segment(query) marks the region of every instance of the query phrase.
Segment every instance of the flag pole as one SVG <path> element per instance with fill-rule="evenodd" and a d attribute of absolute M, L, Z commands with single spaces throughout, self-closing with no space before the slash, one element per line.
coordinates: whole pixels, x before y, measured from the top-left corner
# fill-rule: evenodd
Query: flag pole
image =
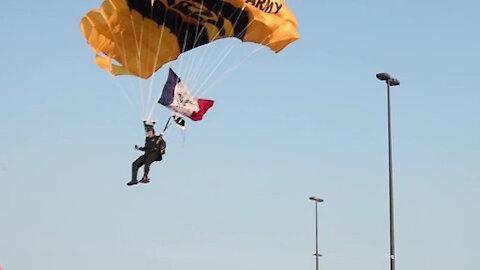
<path fill-rule="evenodd" d="M 172 117 L 171 115 L 169 118 L 168 116 L 168 119 L 165 125 L 162 133 L 166 133 L 165 132 L 168 128 L 168 126 Z"/>

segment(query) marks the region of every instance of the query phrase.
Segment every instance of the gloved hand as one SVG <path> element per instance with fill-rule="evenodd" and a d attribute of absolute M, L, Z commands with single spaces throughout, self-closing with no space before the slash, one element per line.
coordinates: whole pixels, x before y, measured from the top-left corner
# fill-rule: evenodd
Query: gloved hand
<path fill-rule="evenodd" d="M 139 150 L 139 146 L 137 145 L 136 145 L 133 147 L 137 150 Z"/>

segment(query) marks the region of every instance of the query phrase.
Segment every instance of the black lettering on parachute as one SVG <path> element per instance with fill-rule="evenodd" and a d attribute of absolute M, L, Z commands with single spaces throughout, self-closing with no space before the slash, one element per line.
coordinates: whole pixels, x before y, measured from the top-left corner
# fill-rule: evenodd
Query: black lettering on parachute
<path fill-rule="evenodd" d="M 270 0 L 246 0 L 245 3 L 250 4 L 262 11 L 266 13 L 271 13 L 278 14 L 282 8 L 283 6 L 283 4 Z M 274 11 L 274 7 L 275 5 L 275 9 Z"/>

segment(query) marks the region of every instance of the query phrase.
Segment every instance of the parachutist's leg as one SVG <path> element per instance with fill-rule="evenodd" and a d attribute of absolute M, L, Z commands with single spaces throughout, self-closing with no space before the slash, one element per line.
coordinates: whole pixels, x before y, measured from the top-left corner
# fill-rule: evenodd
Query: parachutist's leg
<path fill-rule="evenodd" d="M 137 179 L 137 175 L 139 167 L 140 167 L 145 164 L 146 159 L 145 156 L 147 155 L 143 155 L 138 158 L 132 163 L 132 180 L 136 180 Z"/>
<path fill-rule="evenodd" d="M 146 155 L 145 161 L 144 172 L 144 178 L 148 178 L 149 170 L 150 170 L 150 166 L 153 162 L 158 160 L 158 158 L 159 154 L 155 153 L 153 154 Z"/>

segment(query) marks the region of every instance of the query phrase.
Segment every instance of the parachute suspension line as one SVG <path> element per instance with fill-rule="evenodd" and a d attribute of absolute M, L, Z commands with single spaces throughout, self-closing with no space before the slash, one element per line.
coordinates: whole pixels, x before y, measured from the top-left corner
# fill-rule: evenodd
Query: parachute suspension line
<path fill-rule="evenodd" d="M 152 102 L 151 103 L 152 95 L 152 89 L 150 86 L 152 81 L 152 77 L 150 77 L 144 81 L 144 90 L 146 93 L 146 95 L 145 118 L 148 120 L 152 120 L 151 119 L 149 115 L 150 109 Z M 145 54 L 146 54 L 145 59 L 150 59 L 151 51 L 150 47 L 153 47 L 151 43 L 153 40 L 151 37 L 150 31 L 153 31 L 150 26 L 152 25 L 144 23 L 143 25 L 142 23 L 142 34 L 144 32 L 148 33 L 146 35 L 145 41 L 147 46 L 146 45 Z M 153 16 L 153 10 L 151 7 L 150 12 L 150 18 L 154 17 Z M 150 73 L 150 71 L 147 66 L 145 71 Z M 145 27 L 147 27 L 145 31 L 143 29 Z M 152 74 L 153 76 L 153 71 Z"/>
<path fill-rule="evenodd" d="M 241 65 L 249 58 L 254 54 L 263 49 L 266 48 L 267 45 L 272 44 L 270 43 L 262 44 L 269 38 L 270 38 L 273 33 L 272 33 L 268 35 L 258 44 L 258 47 L 250 52 L 250 54 L 245 57 L 244 57 L 240 63 L 238 63 L 228 70 L 225 72 L 228 72 L 239 67 Z M 241 34 L 242 33 L 250 26 L 251 22 L 242 30 Z M 284 19 L 283 21 L 285 21 Z M 252 21 L 253 23 L 253 20 Z"/>
<path fill-rule="evenodd" d="M 240 63 L 237 64 L 226 69 L 219 75 L 217 77 L 213 82 L 208 84 L 205 89 L 206 90 L 200 91 L 202 89 L 199 89 L 199 93 L 197 94 L 198 96 L 205 95 L 213 86 L 217 84 L 224 75 L 230 72 L 231 72 L 246 62 L 246 60 L 250 57 L 255 53 L 265 48 L 265 47 L 259 44 L 257 49 L 252 50 L 252 52 L 247 56 L 242 59 Z"/>
<path fill-rule="evenodd" d="M 144 25 L 142 22 L 142 26 L 140 35 L 139 36 L 137 32 L 134 23 L 134 19 L 132 15 L 130 14 L 132 31 L 134 36 L 135 41 L 136 51 L 137 65 L 138 73 L 141 74 L 141 47 L 143 36 L 143 31 Z M 140 100 L 142 101 L 142 105 L 140 109 L 142 112 L 142 116 L 143 120 L 145 120 L 146 114 L 146 103 L 147 103 L 144 91 L 144 86 L 142 85 L 142 81 L 140 78 L 138 81 L 138 86 L 140 93 Z"/>
<path fill-rule="evenodd" d="M 153 65 L 152 70 L 154 70 L 157 65 L 158 61 L 158 58 L 161 50 L 163 37 L 165 28 L 165 23 L 166 21 L 164 20 L 162 25 L 162 29 L 158 42 L 156 54 L 155 59 L 155 61 Z M 151 118 L 153 114 L 156 107 L 156 101 L 155 103 L 151 104 L 149 109 L 148 118 L 149 119 Z M 153 71 L 153 74 L 150 80 L 150 87 L 149 91 L 150 95 L 153 91 L 153 83 L 155 79 L 155 77 L 157 73 Z M 159 99 L 161 94 L 161 90 L 158 95 L 155 97 L 155 101 Z M 166 17 L 167 13 L 167 9 L 165 9 L 164 17 Z"/>
<path fill-rule="evenodd" d="M 198 88 L 198 92 L 197 95 L 203 95 L 207 93 L 207 89 L 208 91 L 212 86 L 218 82 L 221 77 L 222 77 L 227 73 L 237 68 L 241 65 L 246 62 L 246 60 L 256 53 L 257 52 L 266 47 L 261 44 L 271 36 L 271 34 L 270 34 L 261 41 L 257 48 L 253 49 L 247 56 L 243 58 L 241 62 L 233 66 L 228 69 L 224 70 L 222 74 L 218 76 L 216 80 L 207 86 L 207 88 L 203 91 L 201 91 L 202 88 L 206 81 L 202 84 L 202 86 Z M 219 63 L 216 68 L 211 72 L 214 72 L 218 67 Z M 208 75 L 211 76 L 212 74 Z"/>
<path fill-rule="evenodd" d="M 127 99 L 128 102 L 133 106 L 134 106 L 133 102 L 131 98 L 128 94 L 128 93 L 123 86 L 121 86 L 117 80 L 114 80 L 116 84 L 120 86 L 120 89 L 122 89 L 122 91 Z M 109 30 L 116 43 L 119 43 L 117 38 L 116 37 L 113 32 L 112 27 L 108 20 L 105 20 Z M 122 50 L 123 52 L 123 57 L 125 65 L 127 68 L 128 70 L 128 63 L 127 59 L 126 50 Z M 125 42 L 123 33 L 121 33 L 121 40 L 122 48 L 125 48 Z M 142 114 L 140 110 L 136 109 L 138 110 L 136 110 L 138 114 L 140 119 L 142 118 L 141 114 Z"/>
<path fill-rule="evenodd" d="M 199 64 L 197 65 L 201 65 L 201 64 L 209 51 L 209 46 L 211 46 L 210 42 L 208 45 L 207 43 L 207 50 L 205 50 L 203 55 L 202 56 L 202 60 L 198 62 Z M 194 70 L 197 70 L 197 73 L 193 80 L 193 81 L 197 82 L 201 74 L 201 72 L 199 71 L 204 70 L 199 67 Z M 245 31 L 254 21 L 255 20 L 251 20 L 242 30 L 239 34 L 240 35 L 242 35 Z M 240 16 L 238 16 L 232 28 L 232 32 L 234 30 L 237 25 L 237 24 L 239 21 Z M 230 53 L 234 47 L 238 45 L 234 44 L 230 46 L 233 47 L 229 50 L 224 50 L 229 52 Z M 224 61 L 226 58 L 226 56 L 223 56 L 222 58 L 222 54 L 219 54 L 222 60 L 220 63 Z M 242 13 L 245 9 L 245 7 L 242 7 Z M 214 37 L 214 39 L 218 36 L 218 35 Z M 218 34 L 221 32 L 219 30 Z"/>
<path fill-rule="evenodd" d="M 194 49 L 196 45 L 201 32 L 205 29 L 205 25 L 203 23 L 200 31 L 198 31 L 198 28 L 200 24 L 200 13 L 201 15 L 203 10 L 204 4 L 203 6 L 204 1 L 202 0 L 201 1 L 200 10 L 198 13 L 197 22 L 198 22 L 196 25 L 195 37 L 193 45 L 193 47 Z M 195 60 L 196 60 L 198 54 L 194 54 L 193 58 L 191 62 L 190 67 L 187 72 L 186 75 L 186 81 L 188 82 L 190 80 L 193 67 L 196 62 Z"/>
<path fill-rule="evenodd" d="M 119 83 L 118 80 L 114 80 L 116 79 L 112 80 L 117 84 L 117 87 L 121 89 L 123 94 L 127 100 L 131 107 L 133 111 L 136 111 L 140 120 L 144 120 L 142 119 L 142 115 L 141 113 L 138 109 L 138 103 L 136 107 L 132 99 L 124 87 L 124 86 Z"/>
<path fill-rule="evenodd" d="M 237 68 L 247 61 L 248 59 L 249 58 L 259 51 L 266 48 L 266 45 L 271 44 L 269 43 L 263 45 L 263 43 L 274 33 L 267 35 L 258 45 L 258 47 L 250 52 L 250 54 L 243 58 L 241 62 L 235 65 L 230 69 L 232 70 Z"/>
<path fill-rule="evenodd" d="M 145 84 L 145 80 L 141 79 L 138 79 L 139 84 L 141 93 L 143 98 L 143 107 L 142 105 L 143 111 L 143 116 L 145 120 L 151 120 L 147 118 L 147 110 L 149 102 L 149 99 L 147 91 Z M 142 49 L 142 45 L 145 31 L 144 30 L 145 25 L 146 24 L 142 23 L 139 42 L 139 47 L 137 55 L 138 62 L 138 69 L 139 74 L 142 74 L 142 64 L 141 66 L 142 58 L 142 53 L 143 53 Z M 148 54 L 148 49 L 146 49 L 146 50 Z"/>
<path fill-rule="evenodd" d="M 132 15 L 130 13 L 130 19 L 132 30 L 134 36 L 136 52 L 137 63 L 137 68 L 139 68 L 140 57 L 139 54 L 140 49 L 139 46 L 138 39 L 134 23 L 134 19 Z M 140 91 L 140 101 L 141 105 L 140 106 L 141 116 L 142 114 L 141 119 L 144 120 L 144 110 L 143 112 L 144 97 L 140 80 L 138 80 L 139 85 L 138 86 L 138 87 Z M 122 35 L 123 37 L 123 32 Z"/>
<path fill-rule="evenodd" d="M 113 80 L 118 86 L 122 91 L 127 100 L 131 106 L 135 107 L 135 106 L 132 99 L 128 93 L 128 91 L 117 81 L 119 80 Z M 113 32 L 112 28 L 109 22 L 107 20 L 107 24 L 112 37 L 114 37 L 116 43 L 118 43 L 118 41 L 116 37 Z M 127 59 L 126 50 L 122 50 L 123 52 L 123 54 L 124 62 L 128 69 L 128 63 Z M 124 49 L 125 45 L 125 42 L 123 33 L 121 33 L 121 40 L 122 46 Z M 141 114 L 142 114 L 140 110 L 138 109 L 138 105 L 134 111 L 138 111 L 137 112 L 139 119 L 143 118 L 142 117 Z"/>
<path fill-rule="evenodd" d="M 157 91 L 157 94 L 153 97 L 156 99 L 152 99 L 150 105 L 148 113 L 148 119 L 151 119 L 156 108 L 157 102 L 160 98 L 162 94 L 162 93 L 161 89 L 160 91 Z M 150 80 L 152 80 L 150 84 L 151 85 L 150 87 L 153 94 L 153 84 L 154 77 L 151 77 Z M 168 62 L 172 59 L 170 57 L 167 62 Z"/>
<path fill-rule="evenodd" d="M 253 49 L 246 57 L 244 57 L 240 63 L 238 63 L 232 67 L 232 69 L 236 69 L 237 68 L 244 63 L 252 56 L 259 51 L 266 48 L 266 46 L 265 46 L 260 43 L 257 48 Z M 272 35 L 270 33 L 263 41 L 262 39 L 262 43 L 268 38 Z"/>
<path fill-rule="evenodd" d="M 212 57 L 207 54 L 211 53 L 210 47 L 213 44 L 208 43 L 204 51 L 200 62 L 199 60 L 195 69 L 197 71 L 195 75 L 192 80 L 195 86 L 200 78 L 202 78 L 200 83 L 203 85 L 208 82 L 208 80 L 218 68 L 225 60 L 227 57 L 233 50 L 236 47 L 242 43 L 236 43 L 238 44 L 233 43 L 230 45 L 226 46 L 224 50 L 220 53 L 216 54 L 216 56 Z M 203 64 L 205 68 L 201 68 L 202 63 L 203 63 L 205 58 L 210 59 L 215 57 L 220 60 L 216 61 L 218 62 L 208 61 L 211 63 L 208 69 L 207 67 L 206 69 L 207 64 Z M 206 75 L 207 79 L 203 79 L 201 76 L 203 70 L 210 70 L 209 75 Z M 196 87 L 194 93 L 201 92 Z M 235 27 L 238 20 L 237 20 L 233 27 Z M 217 34 L 214 39 L 219 35 Z M 232 37 L 235 38 L 237 37 Z"/>
<path fill-rule="evenodd" d="M 200 31 L 198 31 L 198 26 L 201 24 L 199 23 L 196 24 L 195 37 L 193 46 L 194 48 L 197 42 L 201 32 L 202 31 L 205 29 L 205 25 L 202 25 L 202 27 Z M 203 10 L 203 0 L 201 0 L 200 12 L 199 10 L 198 14 L 197 21 L 200 22 L 200 16 Z"/>
<path fill-rule="evenodd" d="M 119 43 L 115 35 L 109 22 L 109 20 L 105 20 L 106 23 L 110 32 L 115 41 L 115 43 Z M 128 68 L 127 56 L 125 50 L 123 50 L 123 59 L 128 70 Z M 125 42 L 123 37 L 123 33 L 121 33 L 122 48 L 125 48 Z"/>
<path fill-rule="evenodd" d="M 225 60 L 230 53 L 232 52 L 235 47 L 239 45 L 237 42 L 237 44 L 233 44 L 226 48 L 222 53 L 218 54 L 220 58 L 220 60 L 216 63 L 212 63 L 212 68 L 206 70 L 210 70 L 210 74 L 206 77 L 209 79 L 218 68 Z M 200 87 L 195 90 L 195 92 L 198 96 L 200 92 L 202 94 L 201 89 L 207 82 L 208 84 L 208 79 L 204 80 L 201 81 L 203 81 Z M 242 30 L 239 35 L 242 35 L 245 31 L 254 21 L 255 20 L 251 20 Z M 195 84 L 196 83 L 199 77 L 200 73 L 199 71 L 194 79 Z M 232 31 L 236 26 L 239 20 L 240 16 L 239 16 L 235 22 L 233 26 Z M 218 81 L 226 72 L 224 71 L 221 75 L 217 77 L 216 81 Z M 203 56 L 203 58 L 205 58 L 207 53 L 206 51 Z M 242 13 L 245 8 L 246 7 L 242 7 Z M 210 47 L 210 44 L 206 45 Z M 216 38 L 218 35 L 214 37 Z M 200 70 L 200 68 L 197 69 Z M 236 38 L 238 37 L 233 37 Z"/>
<path fill-rule="evenodd" d="M 188 38 L 189 33 L 189 29 L 187 27 L 185 38 L 183 44 L 182 50 L 179 56 L 180 60 L 179 58 L 179 70 L 182 70 L 183 62 L 184 62 L 184 58 L 182 54 L 185 52 L 186 42 Z"/>
<path fill-rule="evenodd" d="M 149 98 L 149 102 L 150 106 L 148 112 L 148 119 L 152 116 L 155 109 L 156 101 L 155 103 L 151 102 L 151 95 L 153 91 L 153 84 L 155 77 L 156 74 L 155 71 L 150 79 Z M 165 28 L 165 25 L 166 21 L 163 21 L 162 25 L 162 29 L 161 33 L 157 47 L 156 55 L 154 64 L 153 69 L 155 68 L 158 60 L 158 56 L 160 53 L 162 44 L 161 40 L 162 40 Z M 185 52 L 186 43 L 189 33 L 189 29 L 187 28 L 186 32 L 186 36 L 182 46 L 182 50 L 181 53 Z M 164 17 L 166 17 L 168 9 L 165 9 Z M 159 99 L 161 95 L 161 90 L 157 96 L 157 99 Z M 181 66 L 183 58 L 179 60 Z M 170 56 L 167 62 L 171 61 L 171 57 Z"/>
<path fill-rule="evenodd" d="M 221 77 L 242 65 L 243 64 L 251 57 L 256 53 L 263 49 L 265 49 L 268 44 L 271 44 L 269 43 L 263 44 L 267 39 L 271 37 L 273 33 L 268 35 L 258 44 L 257 48 L 254 49 L 245 57 L 238 63 L 228 69 L 224 70 L 224 71 L 221 75 L 217 76 L 217 79 L 213 82 L 202 92 L 200 91 L 202 87 L 199 88 L 198 91 L 197 95 L 202 95 L 206 93 L 211 87 L 219 81 Z M 250 25 L 253 21 L 251 21 L 242 31 L 241 33 L 243 33 Z"/>
<path fill-rule="evenodd" d="M 197 75 L 193 81 L 195 86 L 194 95 L 199 96 L 199 93 L 201 93 L 201 89 L 205 84 L 209 83 L 209 80 L 212 75 L 216 73 L 218 69 L 225 60 L 230 55 L 234 48 L 238 46 L 238 44 L 232 44 L 230 45 L 225 47 L 222 51 L 223 52 L 218 53 L 217 61 L 211 61 L 211 63 L 208 68 L 204 68 L 201 70 L 206 70 L 209 72 L 206 74 L 201 74 L 205 76 L 201 77 L 200 76 L 200 72 L 201 71 L 197 72 Z M 200 84 L 200 86 L 197 85 Z"/>
<path fill-rule="evenodd" d="M 191 63 L 189 71 L 185 74 L 185 79 L 187 82 L 191 82 L 192 74 L 193 73 L 197 72 L 198 74 L 199 66 L 200 66 L 202 62 L 198 60 L 198 56 L 202 54 L 198 53 L 194 53 Z M 203 23 L 201 28 L 199 32 L 197 29 L 196 36 L 194 42 L 193 47 L 196 47 L 198 41 L 200 37 L 202 32 L 204 31 L 206 27 L 206 23 Z M 199 13 L 198 12 L 197 27 L 198 30 L 198 25 L 200 25 L 200 15 L 202 11 L 204 5 L 203 4 L 203 0 L 201 0 L 201 9 Z M 207 46 L 211 43 L 209 42 L 208 41 Z M 216 7 L 216 3 L 214 7 Z M 223 9 L 223 5 L 222 3 L 222 7 Z"/>
<path fill-rule="evenodd" d="M 231 46 L 228 51 L 228 52 L 224 54 L 222 58 L 218 61 L 217 62 L 214 68 L 211 69 L 209 74 L 207 76 L 203 82 L 195 91 L 195 95 L 199 95 L 202 93 L 201 90 L 203 86 L 207 83 L 211 76 L 215 73 L 218 68 L 223 62 L 230 53 L 234 48 L 234 46 Z"/>
<path fill-rule="evenodd" d="M 204 51 L 202 56 L 200 57 L 200 61 L 196 62 L 200 64 L 203 63 L 205 55 L 209 52 L 212 44 L 210 43 L 213 43 L 219 35 L 222 30 L 224 30 L 225 25 L 224 25 L 219 29 L 218 30 L 216 35 L 215 33 L 215 36 L 211 38 L 209 36 L 209 40 L 211 40 L 211 42 L 208 42 L 205 47 L 207 47 L 202 51 Z M 196 73 L 197 76 L 195 76 L 196 78 L 199 74 L 204 69 L 199 67 L 195 69 L 194 69 Z M 223 9 L 225 2 L 222 1 L 222 3 L 219 10 L 223 10 Z M 187 74 L 187 79 L 191 78 L 192 76 L 191 74 Z M 217 2 L 214 7 L 213 9 L 216 9 L 218 2 Z M 203 27 L 201 31 L 203 31 L 204 28 L 205 30 L 205 24 L 203 24 Z M 193 65 L 196 63 L 192 62 L 192 66 Z"/>

